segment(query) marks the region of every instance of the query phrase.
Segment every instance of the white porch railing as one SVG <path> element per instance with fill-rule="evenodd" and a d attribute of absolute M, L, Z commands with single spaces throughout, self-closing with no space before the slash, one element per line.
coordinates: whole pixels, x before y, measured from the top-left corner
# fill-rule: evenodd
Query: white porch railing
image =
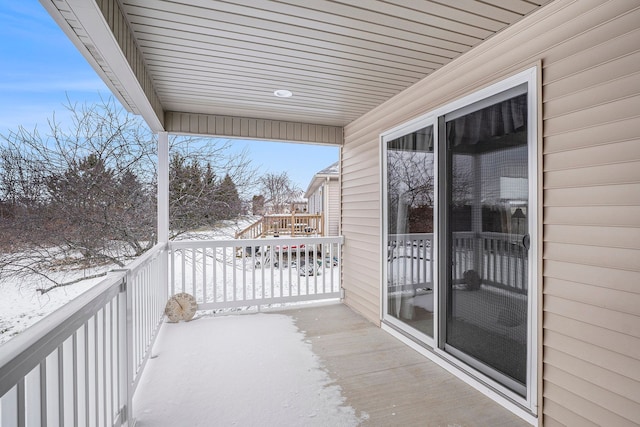
<path fill-rule="evenodd" d="M 418 288 L 429 288 L 433 289 L 434 280 L 433 275 L 433 258 L 432 254 L 433 240 L 433 233 L 412 233 L 408 234 L 397 234 L 389 235 L 388 242 L 388 274 L 396 291 L 414 291 Z"/>
<path fill-rule="evenodd" d="M 340 253 L 341 237 L 172 242 L 168 245 L 159 244 L 124 269 L 112 272 L 99 284 L 0 347 L 0 427 L 47 426 L 132 426 L 132 399 L 161 324 L 168 294 L 183 291 L 197 295 L 200 309 L 257 306 L 275 303 L 340 298 Z M 171 281 L 166 275 L 170 265 Z"/>
<path fill-rule="evenodd" d="M 504 233 L 484 232 L 477 235 L 472 232 L 456 232 L 453 241 L 455 249 L 454 254 L 454 261 L 455 267 L 453 273 L 453 280 L 462 280 L 464 272 L 471 269 L 476 270 L 484 284 L 523 294 L 527 294 L 528 288 L 527 278 L 528 264 L 527 251 L 521 243 L 522 236 Z"/>
<path fill-rule="evenodd" d="M 170 293 L 186 292 L 195 296 L 200 309 L 213 309 L 249 307 L 280 303 L 340 298 L 340 258 L 342 237 L 297 237 L 293 238 L 272 238 L 232 240 L 188 241 L 170 242 Z"/>
<path fill-rule="evenodd" d="M 454 248 L 452 277 L 454 282 L 463 280 L 464 271 L 475 269 L 484 284 L 526 294 L 528 289 L 527 281 L 527 271 L 528 265 L 527 252 L 521 243 L 521 237 L 502 233 L 485 232 L 478 235 L 472 232 L 456 232 L 453 236 L 452 243 Z M 395 290 L 413 291 L 417 288 L 432 288 L 434 283 L 433 272 L 433 233 L 411 233 L 388 235 L 388 273 Z M 516 239 L 511 242 L 509 238 Z"/>
<path fill-rule="evenodd" d="M 167 290 L 159 274 L 166 259 L 166 245 L 159 244 L 125 269 L 111 273 L 96 286 L 0 347 L 0 425 L 4 427 L 43 426 L 114 426 L 131 425 L 132 398 L 150 352 L 163 316 Z"/>

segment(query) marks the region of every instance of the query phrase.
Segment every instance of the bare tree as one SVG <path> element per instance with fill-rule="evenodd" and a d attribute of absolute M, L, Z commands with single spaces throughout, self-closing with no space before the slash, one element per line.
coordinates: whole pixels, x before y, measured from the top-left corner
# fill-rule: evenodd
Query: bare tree
<path fill-rule="evenodd" d="M 0 241 L 0 274 L 4 277 L 41 278 L 41 292 L 106 273 L 107 268 L 124 265 L 127 261 L 145 252 L 156 243 L 156 182 L 157 144 L 154 136 L 141 119 L 118 107 L 112 98 L 97 104 L 74 104 L 70 102 L 65 106 L 71 114 L 72 124 L 66 129 L 52 117 L 45 135 L 36 128 L 31 132 L 21 127 L 0 139 L 0 231 L 3 237 Z M 246 153 L 229 153 L 230 142 L 200 138 L 171 137 L 170 150 L 184 157 L 194 173 L 201 174 L 199 195 L 205 199 L 211 195 L 201 192 L 207 181 L 214 181 L 216 176 L 230 175 L 238 188 L 250 187 L 256 179 Z M 188 228 L 199 220 L 196 213 L 192 222 L 183 228 Z M 189 200 L 184 200 L 183 206 L 189 207 Z"/>
<path fill-rule="evenodd" d="M 287 205 L 298 197 L 301 191 L 291 180 L 286 172 L 283 172 L 279 174 L 273 173 L 269 173 L 263 176 L 260 181 L 262 192 L 265 197 L 265 202 L 271 205 L 272 213 L 284 213 Z"/>

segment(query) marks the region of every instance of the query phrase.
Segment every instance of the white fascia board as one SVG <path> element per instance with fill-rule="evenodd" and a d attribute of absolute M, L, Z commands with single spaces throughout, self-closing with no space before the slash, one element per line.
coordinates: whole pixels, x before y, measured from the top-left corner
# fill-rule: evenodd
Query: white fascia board
<path fill-rule="evenodd" d="M 308 198 L 312 194 L 313 194 L 320 185 L 328 179 L 330 182 L 331 180 L 338 181 L 340 176 L 337 174 L 315 174 L 306 191 L 304 197 Z"/>
<path fill-rule="evenodd" d="M 158 117 L 135 74 L 131 68 L 114 35 L 95 1 L 77 0 L 67 0 L 66 4 L 73 13 L 89 40 L 94 52 L 80 38 L 77 32 L 70 26 L 68 22 L 51 0 L 40 0 L 41 3 L 72 42 L 90 64 L 120 102 L 129 111 L 141 115 L 153 132 L 159 132 L 164 131 L 163 118 Z M 128 101 L 120 91 L 125 91 Z M 100 59 L 105 63 L 100 64 Z M 96 58 L 96 52 L 100 58 Z M 117 85 L 113 80 L 117 80 Z M 103 67 L 107 67 L 106 71 Z"/>
<path fill-rule="evenodd" d="M 323 181 L 318 175 L 314 175 L 304 195 L 304 197 L 308 199 L 317 189 L 321 185 Z"/>

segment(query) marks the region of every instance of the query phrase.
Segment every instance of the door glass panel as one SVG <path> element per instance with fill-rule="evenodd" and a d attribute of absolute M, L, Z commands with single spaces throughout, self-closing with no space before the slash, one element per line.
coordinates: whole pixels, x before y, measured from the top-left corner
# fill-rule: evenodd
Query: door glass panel
<path fill-rule="evenodd" d="M 528 195 L 527 102 L 526 93 L 450 120 L 446 119 L 447 159 L 447 207 L 446 224 L 447 254 L 446 319 L 445 349 L 517 392 L 525 394 L 527 363 L 527 343 L 528 239 L 527 218 L 529 214 Z"/>
<path fill-rule="evenodd" d="M 412 133 L 388 142 L 387 147 L 387 284 L 387 315 L 396 318 L 413 328 L 433 338 L 433 255 L 434 170 L 433 127 L 429 126 Z"/>

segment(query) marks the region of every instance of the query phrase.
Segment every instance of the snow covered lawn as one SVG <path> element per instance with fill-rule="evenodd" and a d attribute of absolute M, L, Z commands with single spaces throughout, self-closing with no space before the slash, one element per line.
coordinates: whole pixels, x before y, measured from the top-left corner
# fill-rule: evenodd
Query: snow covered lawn
<path fill-rule="evenodd" d="M 200 318 L 187 323 L 164 324 L 142 377 L 134 402 L 134 413 L 139 427 L 188 426 L 354 426 L 360 423 L 353 408 L 345 405 L 341 390 L 331 379 L 290 317 L 280 314 L 258 314 Z"/>
<path fill-rule="evenodd" d="M 34 274 L 33 280 L 0 277 L 0 345 L 46 316 L 64 305 L 98 283 L 105 278 L 100 278 L 83 281 L 73 285 L 55 289 L 43 295 L 35 290 L 45 284 L 39 276 Z M 253 217 L 246 217 L 237 222 L 229 221 L 222 223 L 220 227 L 214 230 L 189 233 L 181 236 L 181 239 L 225 239 L 234 238 L 236 232 L 251 224 L 257 218 Z M 68 280 L 80 277 L 84 274 L 94 274 L 94 270 L 67 272 Z M 105 266 L 102 271 L 108 271 L 111 267 Z"/>
<path fill-rule="evenodd" d="M 37 285 L 30 283 L 22 283 L 6 280 L 0 281 L 0 345 L 73 299 L 104 279 L 99 278 L 81 282 L 72 286 L 55 289 L 43 295 L 36 291 Z"/>

